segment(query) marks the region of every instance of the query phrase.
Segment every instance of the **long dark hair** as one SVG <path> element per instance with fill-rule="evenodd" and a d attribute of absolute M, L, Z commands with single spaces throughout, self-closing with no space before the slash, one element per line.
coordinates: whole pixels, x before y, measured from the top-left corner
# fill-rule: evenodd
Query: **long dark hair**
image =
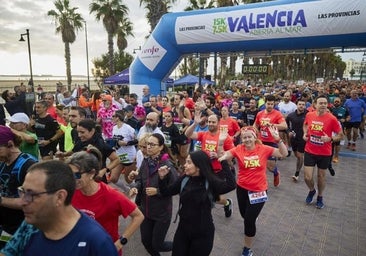
<path fill-rule="evenodd" d="M 189 153 L 190 156 L 193 163 L 199 170 L 200 176 L 204 177 L 208 182 L 209 184 L 209 189 L 211 190 L 214 197 L 217 201 L 219 196 L 216 189 L 217 187 L 224 183 L 224 181 L 218 178 L 214 173 L 214 171 L 211 164 L 211 160 L 207 154 L 203 151 L 194 151 Z"/>

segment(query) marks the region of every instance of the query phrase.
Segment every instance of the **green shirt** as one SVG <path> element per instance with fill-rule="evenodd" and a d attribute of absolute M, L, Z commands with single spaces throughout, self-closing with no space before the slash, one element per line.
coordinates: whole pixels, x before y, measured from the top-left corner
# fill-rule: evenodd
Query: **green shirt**
<path fill-rule="evenodd" d="M 69 122 L 67 126 L 61 125 L 60 126 L 61 129 L 64 133 L 64 148 L 65 152 L 71 151 L 74 147 L 73 141 L 72 139 L 71 132 L 73 128 L 71 126 Z"/>
<path fill-rule="evenodd" d="M 27 153 L 33 156 L 37 159 L 39 159 L 39 147 L 37 139 L 37 135 L 36 134 L 29 131 L 26 131 L 25 133 L 33 138 L 34 138 L 35 142 L 34 144 L 26 143 L 28 142 L 22 141 L 22 142 L 19 149 L 24 153 Z"/>

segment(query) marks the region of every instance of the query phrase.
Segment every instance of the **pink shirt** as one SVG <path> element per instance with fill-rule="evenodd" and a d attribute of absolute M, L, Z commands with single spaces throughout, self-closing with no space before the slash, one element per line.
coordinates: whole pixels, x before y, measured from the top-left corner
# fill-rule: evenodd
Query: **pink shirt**
<path fill-rule="evenodd" d="M 101 121 L 102 131 L 104 138 L 108 138 L 108 139 L 113 137 L 113 128 L 114 124 L 112 118 L 112 117 L 117 109 L 118 111 L 118 107 L 116 105 L 112 104 L 107 110 L 104 106 L 104 105 L 101 106 L 97 114 L 97 118 L 100 118 Z"/>

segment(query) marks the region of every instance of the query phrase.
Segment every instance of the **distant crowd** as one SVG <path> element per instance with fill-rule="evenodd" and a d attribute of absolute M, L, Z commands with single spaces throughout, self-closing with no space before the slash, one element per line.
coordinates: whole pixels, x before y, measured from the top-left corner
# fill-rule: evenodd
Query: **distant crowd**
<path fill-rule="evenodd" d="M 15 86 L 14 91 L 4 90 L 1 95 L 5 102 L 0 108 L 0 213 L 3 217 L 0 225 L 3 232 L 0 239 L 1 255 L 72 255 L 77 251 L 79 255 L 122 255 L 122 249 L 135 232 L 140 229 L 141 243 L 150 255 L 158 255 L 162 252 L 172 251 L 172 255 L 208 255 L 212 252 L 215 230 L 211 210 L 215 204 L 222 205 L 225 218 L 231 217 L 234 200 L 225 196 L 228 192 L 236 190 L 237 201 L 244 228 L 242 256 L 253 255 L 253 243 L 256 232 L 256 220 L 268 198 L 267 170 L 273 175 L 273 187 L 280 186 L 280 173 L 276 161 L 293 155 L 297 158 L 293 180 L 298 183 L 302 170 L 309 192 L 304 201 L 310 205 L 317 193 L 315 206 L 319 209 L 325 208 L 324 195 L 326 169 L 333 177 L 336 172 L 332 165 L 340 162 L 338 154 L 342 145 L 352 151 L 357 151 L 357 140 L 364 138 L 366 114 L 366 84 L 351 81 L 305 82 L 299 84 L 278 82 L 266 85 L 243 81 L 224 88 L 196 85 L 192 90 L 184 90 L 166 95 L 151 95 L 149 86 L 144 86 L 140 94 L 126 93 L 119 87 L 107 87 L 100 91 L 90 92 L 86 86 L 80 86 L 70 92 L 59 83 L 55 92 L 44 92 L 40 85 L 36 90 L 36 99 L 30 98 L 25 85 Z M 178 208 L 179 223 L 173 241 L 166 241 L 166 235 L 173 217 L 173 195 L 180 195 Z M 119 216 L 131 218 L 124 231 L 119 231 Z M 317 181 L 313 179 L 313 172 L 318 172 Z M 118 191 L 111 184 L 118 186 Z"/>

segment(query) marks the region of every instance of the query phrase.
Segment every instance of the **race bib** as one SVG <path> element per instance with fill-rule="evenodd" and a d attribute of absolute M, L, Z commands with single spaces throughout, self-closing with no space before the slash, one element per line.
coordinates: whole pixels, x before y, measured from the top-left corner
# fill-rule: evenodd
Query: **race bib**
<path fill-rule="evenodd" d="M 321 137 L 319 136 L 311 135 L 310 138 L 310 142 L 313 144 L 320 145 L 324 145 L 324 143 L 325 142 L 321 141 Z"/>
<path fill-rule="evenodd" d="M 261 130 L 261 135 L 263 138 L 267 138 L 268 136 L 268 132 L 267 131 Z"/>
<path fill-rule="evenodd" d="M 121 163 L 130 163 L 130 161 L 128 157 L 128 154 L 126 153 L 125 153 L 118 155 L 119 158 Z"/>
<path fill-rule="evenodd" d="M 258 192 L 248 191 L 248 193 L 250 204 L 256 204 L 264 202 L 268 200 L 267 194 L 266 191 L 262 191 Z"/>
<path fill-rule="evenodd" d="M 172 142 L 169 135 L 165 135 L 165 144 L 169 149 L 171 146 Z"/>
<path fill-rule="evenodd" d="M 194 146 L 194 150 L 196 151 L 200 151 L 202 149 L 202 145 L 201 142 L 197 141 L 195 145 Z"/>

